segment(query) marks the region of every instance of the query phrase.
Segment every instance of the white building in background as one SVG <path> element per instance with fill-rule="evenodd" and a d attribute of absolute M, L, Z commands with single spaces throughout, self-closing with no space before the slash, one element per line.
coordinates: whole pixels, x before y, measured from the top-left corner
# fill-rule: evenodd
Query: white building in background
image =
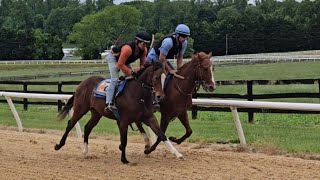
<path fill-rule="evenodd" d="M 74 58 L 75 54 L 75 52 L 79 49 L 77 48 L 62 48 L 62 50 L 64 54 L 63 58 L 61 59 L 64 60 L 72 59 L 73 56 Z"/>

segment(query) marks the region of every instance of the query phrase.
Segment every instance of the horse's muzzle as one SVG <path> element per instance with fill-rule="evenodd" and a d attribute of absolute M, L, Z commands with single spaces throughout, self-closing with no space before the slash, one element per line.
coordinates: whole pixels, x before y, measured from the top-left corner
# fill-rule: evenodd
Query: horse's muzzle
<path fill-rule="evenodd" d="M 162 96 L 156 96 L 159 102 L 160 102 L 164 99 L 164 95 Z"/>
<path fill-rule="evenodd" d="M 155 95 L 154 93 L 156 99 L 160 102 L 164 97 L 166 95 L 162 92 L 164 91 L 154 91 Z"/>
<path fill-rule="evenodd" d="M 210 91 L 208 92 L 213 92 L 216 88 L 216 86 L 213 82 L 213 84 L 202 84 L 204 90 L 207 92 Z"/>

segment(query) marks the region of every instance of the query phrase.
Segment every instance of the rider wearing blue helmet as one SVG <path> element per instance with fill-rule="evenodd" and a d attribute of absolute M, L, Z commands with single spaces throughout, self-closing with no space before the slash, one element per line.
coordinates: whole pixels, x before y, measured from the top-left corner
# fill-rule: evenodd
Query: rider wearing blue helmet
<path fill-rule="evenodd" d="M 167 61 L 167 59 L 173 59 L 175 55 L 177 62 L 177 68 L 181 67 L 183 63 L 182 59 L 184 54 L 187 47 L 187 37 L 190 36 L 190 30 L 188 26 L 184 24 L 179 24 L 176 28 L 174 33 L 170 35 L 166 36 L 153 48 L 152 48 L 148 54 L 147 58 L 147 62 L 151 62 L 152 60 L 164 63 L 165 69 L 170 73 L 174 75 L 176 71 L 170 62 Z"/>

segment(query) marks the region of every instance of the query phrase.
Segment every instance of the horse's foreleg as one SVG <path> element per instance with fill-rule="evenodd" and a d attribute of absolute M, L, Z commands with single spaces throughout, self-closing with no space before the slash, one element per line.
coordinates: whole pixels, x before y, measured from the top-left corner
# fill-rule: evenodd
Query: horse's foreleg
<path fill-rule="evenodd" d="M 156 143 L 150 148 L 151 150 L 150 152 L 149 151 L 150 150 L 145 150 L 145 154 L 147 154 L 154 150 L 156 146 L 154 146 L 159 144 L 160 143 L 156 144 L 159 140 L 164 142 L 164 143 L 166 146 L 170 151 L 173 154 L 179 159 L 184 159 L 184 157 L 178 152 L 167 138 L 163 132 L 161 130 L 155 117 L 153 116 L 147 121 L 148 123 L 147 125 L 151 128 L 158 137 L 158 139 Z M 153 147 L 154 149 L 152 149 Z"/>
<path fill-rule="evenodd" d="M 178 144 L 181 144 L 186 138 L 190 137 L 192 133 L 192 129 L 191 129 L 187 113 L 185 112 L 183 115 L 179 116 L 178 117 L 178 118 L 185 128 L 186 130 L 185 136 L 184 134 L 181 138 L 177 139 L 176 137 L 169 137 L 169 140 Z"/>
<path fill-rule="evenodd" d="M 74 113 L 72 117 L 68 122 L 65 132 L 62 137 L 60 141 L 60 143 L 55 145 L 55 150 L 59 150 L 60 149 L 64 146 L 69 133 L 75 125 L 81 118 L 84 114 L 76 114 Z"/>
<path fill-rule="evenodd" d="M 96 110 L 92 109 L 91 112 L 91 117 L 90 119 L 85 126 L 84 131 L 84 141 L 83 152 L 85 155 L 88 151 L 88 139 L 90 134 L 92 130 L 97 124 L 101 118 L 102 117 Z"/>
<path fill-rule="evenodd" d="M 143 136 L 145 144 L 145 149 L 151 148 L 150 147 L 151 145 L 150 140 L 145 131 L 143 127 L 142 128 L 142 123 L 140 122 L 136 122 L 137 127 L 142 136 Z"/>
<path fill-rule="evenodd" d="M 127 142 L 128 125 L 128 120 L 124 119 L 121 118 L 120 120 L 119 127 L 120 133 L 120 137 L 121 145 L 120 143 L 121 151 L 121 162 L 126 164 L 129 163 L 129 162 L 126 157 L 126 151 L 125 153 Z"/>
<path fill-rule="evenodd" d="M 165 134 L 167 128 L 169 123 L 169 121 L 166 117 L 165 119 L 165 116 L 161 115 L 161 119 L 160 126 L 161 131 Z M 160 139 L 159 135 L 155 143 L 148 149 L 146 149 L 144 153 L 147 154 L 152 153 L 150 152 L 154 151 L 161 141 L 161 137 Z"/>

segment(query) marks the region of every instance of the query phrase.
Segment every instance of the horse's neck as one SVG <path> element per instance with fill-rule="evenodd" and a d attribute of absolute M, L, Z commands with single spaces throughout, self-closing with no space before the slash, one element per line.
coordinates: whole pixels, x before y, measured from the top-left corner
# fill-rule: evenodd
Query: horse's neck
<path fill-rule="evenodd" d="M 149 85 L 152 83 L 150 82 L 148 82 L 150 78 L 149 79 L 150 74 L 149 76 L 150 72 L 149 74 L 150 69 L 146 69 L 139 77 L 138 80 L 143 83 Z"/>
<path fill-rule="evenodd" d="M 186 78 L 190 81 L 193 81 L 194 83 L 195 79 L 195 70 L 196 66 L 195 68 L 194 63 L 190 62 L 185 64 L 180 68 L 180 71 L 179 69 L 178 74 Z"/>
<path fill-rule="evenodd" d="M 175 80 L 176 82 L 178 87 L 186 93 L 192 93 L 193 89 L 194 90 L 196 78 L 196 74 L 195 68 L 198 68 L 194 66 L 194 63 L 190 62 L 185 64 L 184 64 L 177 73 L 178 74 L 184 77 L 184 79 L 176 78 L 175 76 Z"/>

